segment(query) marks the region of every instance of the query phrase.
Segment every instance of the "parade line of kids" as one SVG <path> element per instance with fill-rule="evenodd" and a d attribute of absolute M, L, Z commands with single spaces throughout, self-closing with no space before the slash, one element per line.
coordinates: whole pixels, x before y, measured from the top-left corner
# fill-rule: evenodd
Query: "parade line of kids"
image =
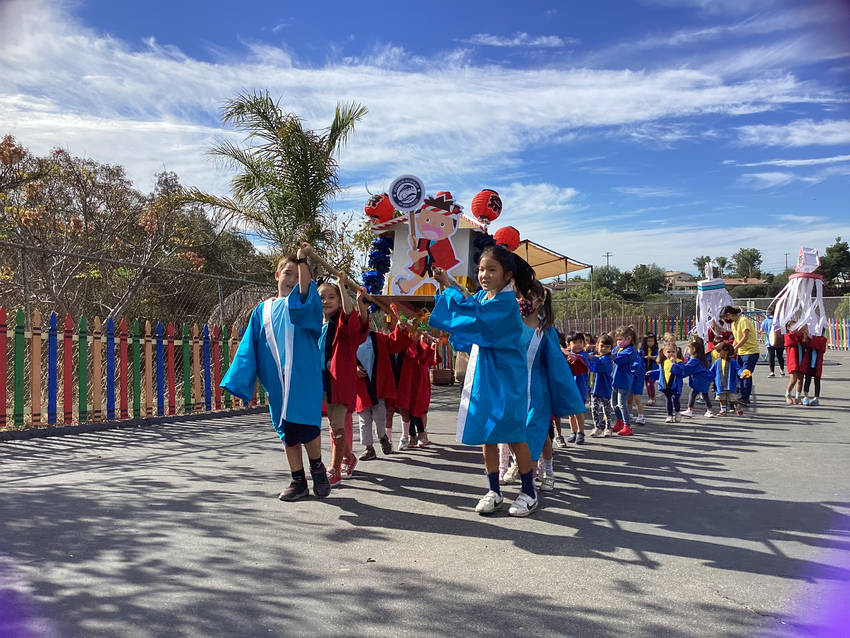
<path fill-rule="evenodd" d="M 520 233 L 508 226 L 489 236 L 486 226 L 500 215 L 502 203 L 497 193 L 486 188 L 473 199 L 473 218 L 465 216 L 448 191 L 426 198 L 422 183 L 411 175 L 395 180 L 388 193 L 371 198 L 366 207 L 374 231 L 395 230 L 396 260 L 387 283 L 389 239 L 377 237 L 370 255 L 369 291 L 336 272 L 306 243 L 276 265 L 277 296 L 257 305 L 221 387 L 248 401 L 258 379 L 268 393 L 271 421 L 284 446 L 292 480 L 278 498 L 290 502 L 310 495 L 304 459 L 305 451 L 314 495 L 323 499 L 343 480 L 351 478 L 358 461 L 377 459 L 376 440 L 384 455 L 393 454 L 393 421 L 397 412 L 401 421 L 397 451 L 429 446 L 427 418 L 431 395 L 429 369 L 441 362 L 435 330 L 445 332 L 455 352 L 468 355 L 457 419 L 457 442 L 482 448 L 487 490 L 474 509 L 485 516 L 503 508 L 502 486 L 519 481 L 519 493 L 507 509 L 510 516 L 525 517 L 539 507 L 539 492 L 554 491 L 553 448 L 585 444 L 585 414 L 590 406 L 591 437 L 630 436 L 646 422 L 641 397 L 646 390 L 648 406 L 662 395 L 669 424 L 693 416 L 697 399 L 704 405 L 706 418 L 743 414 L 752 394 L 752 373 L 758 358 L 760 333 L 768 347 L 777 349 L 781 376 L 788 365 L 788 404 L 818 405 L 825 342 L 816 253 L 802 249 L 797 271 L 774 302 L 774 313 L 758 329 L 732 302 L 721 280 L 712 278 L 711 263 L 698 287 L 697 327 L 683 351 L 672 334 L 638 336 L 633 326 L 622 326 L 612 334 L 559 333 L 555 330 L 551 292 L 541 284 L 531 266 L 516 253 Z M 408 295 L 425 284 L 434 304 L 427 321 L 403 314 L 383 289 Z M 327 415 L 332 443 L 329 467 L 323 462 L 321 444 L 323 413 Z M 384 309 L 387 321 L 382 330 L 373 329 L 369 310 Z M 356 417 L 363 449 L 358 458 L 352 450 L 352 428 Z M 336 280 L 314 280 L 314 261 L 321 262 Z M 679 404 L 686 378 L 691 390 L 686 410 Z M 569 437 L 562 436 L 563 418 L 569 422 Z M 474 230 L 465 238 L 458 230 L 461 225 Z M 353 302 L 348 288 L 357 291 Z"/>

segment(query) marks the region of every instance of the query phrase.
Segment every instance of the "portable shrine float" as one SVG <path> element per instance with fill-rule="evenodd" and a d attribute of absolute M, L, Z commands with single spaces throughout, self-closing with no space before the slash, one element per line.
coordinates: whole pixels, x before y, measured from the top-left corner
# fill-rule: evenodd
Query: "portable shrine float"
<path fill-rule="evenodd" d="M 473 198 L 468 215 L 449 191 L 440 191 L 433 195 L 426 195 L 423 183 L 412 175 L 396 178 L 387 193 L 374 195 L 366 202 L 365 209 L 374 237 L 368 259 L 369 270 L 363 273 L 363 284 L 371 294 L 402 307 L 421 309 L 433 306 L 433 298 L 439 287 L 432 275 L 435 267 L 445 270 L 455 283 L 473 293 L 478 290 L 477 263 L 484 248 L 495 243 L 502 244 L 526 260 L 534 269 L 539 280 L 548 279 L 591 267 L 522 237 L 518 229 L 506 225 L 490 234 L 490 226 L 502 213 L 502 201 L 497 192 L 491 189 L 483 189 Z"/>

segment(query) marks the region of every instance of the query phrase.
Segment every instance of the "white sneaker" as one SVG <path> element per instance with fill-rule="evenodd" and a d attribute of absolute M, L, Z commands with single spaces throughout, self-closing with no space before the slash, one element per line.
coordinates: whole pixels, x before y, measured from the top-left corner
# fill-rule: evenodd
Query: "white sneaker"
<path fill-rule="evenodd" d="M 519 477 L 519 471 L 517 463 L 512 463 L 509 467 L 504 476 L 504 484 L 509 484 L 515 482 Z"/>
<path fill-rule="evenodd" d="M 650 399 L 647 401 L 647 405 L 651 406 L 655 404 L 655 400 L 654 399 Z"/>
<path fill-rule="evenodd" d="M 533 498 L 523 492 L 521 492 L 509 509 L 508 514 L 515 517 L 523 517 L 527 516 L 537 508 L 539 501 L 537 498 Z"/>
<path fill-rule="evenodd" d="M 673 416 L 667 416 L 664 422 L 667 423 L 673 423 L 674 421 L 674 420 Z"/>
<path fill-rule="evenodd" d="M 599 427 L 594 427 L 592 431 L 589 434 L 590 437 L 598 438 L 603 436 L 603 429 L 597 428 Z"/>
<path fill-rule="evenodd" d="M 641 425 L 645 424 L 645 416 L 643 415 L 638 415 L 635 419 L 635 423 L 637 424 L 641 424 Z"/>
<path fill-rule="evenodd" d="M 707 418 L 714 418 L 715 416 L 715 414 L 709 409 L 708 411 L 707 409 L 704 415 Z"/>
<path fill-rule="evenodd" d="M 408 447 L 409 442 L 409 438 L 407 437 L 401 437 L 399 440 L 398 444 L 398 448 L 397 448 L 399 452 L 406 450 Z"/>
<path fill-rule="evenodd" d="M 542 477 L 540 484 L 540 490 L 543 491 L 550 492 L 554 491 L 555 479 L 554 474 L 547 474 Z"/>
<path fill-rule="evenodd" d="M 682 421 L 682 417 L 681 414 L 678 414 L 674 415 L 674 420 L 677 424 L 678 423 Z"/>
<path fill-rule="evenodd" d="M 782 370 L 781 369 L 780 374 L 783 378 L 785 375 L 785 374 L 784 370 Z"/>
<path fill-rule="evenodd" d="M 501 494 L 490 490 L 479 501 L 475 508 L 476 513 L 480 515 L 488 515 L 493 513 L 503 505 L 504 500 Z"/>
<path fill-rule="evenodd" d="M 603 437 L 606 438 L 611 437 L 613 433 L 612 429 L 610 428 L 606 428 L 603 432 Z"/>
<path fill-rule="evenodd" d="M 769 377 L 767 378 L 774 378 L 776 376 L 774 372 L 770 372 L 767 376 Z"/>
<path fill-rule="evenodd" d="M 694 415 L 693 409 L 689 408 L 688 409 L 680 411 L 680 415 L 682 416 L 689 417 L 693 417 Z"/>

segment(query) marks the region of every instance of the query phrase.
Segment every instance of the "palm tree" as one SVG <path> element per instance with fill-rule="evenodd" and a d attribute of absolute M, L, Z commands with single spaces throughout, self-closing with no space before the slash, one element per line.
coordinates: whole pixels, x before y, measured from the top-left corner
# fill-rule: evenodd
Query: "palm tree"
<path fill-rule="evenodd" d="M 238 171 L 231 181 L 232 197 L 222 197 L 192 189 L 186 198 L 212 206 L 219 212 L 219 221 L 225 225 L 234 223 L 253 230 L 281 253 L 289 252 L 302 241 L 308 241 L 320 248 L 338 241 L 329 219 L 328 203 L 339 190 L 337 154 L 353 131 L 355 124 L 367 114 L 367 108 L 356 103 L 337 104 L 333 121 L 327 129 L 316 131 L 305 129 L 301 120 L 294 114 L 284 112 L 267 92 L 241 95 L 227 102 L 223 110 L 222 122 L 246 133 L 246 141 L 258 141 L 256 145 L 245 147 L 225 141 L 213 147 L 209 153 L 224 160 Z"/>
<path fill-rule="evenodd" d="M 724 274 L 725 269 L 728 264 L 728 258 L 722 256 L 718 256 L 714 260 L 717 265 L 719 269 L 719 277 L 722 278 Z"/>

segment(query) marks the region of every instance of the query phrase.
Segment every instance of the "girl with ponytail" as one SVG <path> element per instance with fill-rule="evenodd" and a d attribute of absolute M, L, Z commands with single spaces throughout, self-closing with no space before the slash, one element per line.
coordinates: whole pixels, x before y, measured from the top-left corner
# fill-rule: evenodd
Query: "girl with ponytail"
<path fill-rule="evenodd" d="M 522 484 L 521 492 L 509 509 L 511 516 L 527 516 L 537 508 L 538 500 L 533 478 L 533 468 L 527 440 L 526 418 L 528 413 L 528 370 L 525 351 L 521 344 L 525 328 L 520 314 L 515 290 L 524 296 L 530 292 L 534 273 L 530 266 L 503 246 L 495 245 L 483 249 L 478 266 L 478 281 L 481 288 L 473 297 L 467 297 L 464 291 L 451 286 L 447 272 L 434 268 L 434 278 L 440 286 L 429 321 L 430 325 L 451 334 L 453 343 L 458 349 L 470 352 L 458 416 L 457 441 L 467 445 L 482 445 L 489 489 L 474 509 L 479 515 L 488 515 L 502 507 L 504 501 L 499 484 L 499 443 L 508 443 L 516 458 Z"/>
<path fill-rule="evenodd" d="M 542 491 L 553 491 L 555 482 L 553 464 L 551 417 L 560 418 L 580 414 L 585 411 L 584 403 L 569 365 L 561 350 L 557 332 L 553 327 L 554 315 L 552 308 L 551 292 L 534 278 L 529 288 L 529 294 L 520 300 L 520 309 L 524 325 L 522 344 L 526 354 L 528 410 L 526 425 L 528 444 L 532 461 L 538 461 L 538 474 Z"/>

